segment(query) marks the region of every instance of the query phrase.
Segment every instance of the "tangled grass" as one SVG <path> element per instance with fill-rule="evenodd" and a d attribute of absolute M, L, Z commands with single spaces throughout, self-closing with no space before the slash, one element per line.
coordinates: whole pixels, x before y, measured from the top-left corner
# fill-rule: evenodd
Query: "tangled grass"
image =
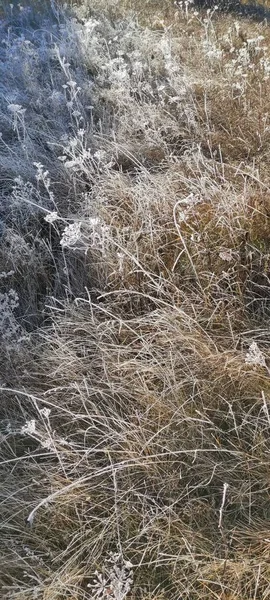
<path fill-rule="evenodd" d="M 267 24 L 217 15 L 215 10 L 199 13 L 188 2 L 182 9 L 169 2 L 92 0 L 64 9 L 54 4 L 34 9 L 5 5 L 1 23 L 0 146 L 1 208 L 0 284 L 1 378 L 1 553 L 0 574 L 1 596 L 7 600 L 265 600 L 270 597 L 269 458 L 270 440 L 269 259 L 270 172 L 269 167 L 270 30 Z"/>

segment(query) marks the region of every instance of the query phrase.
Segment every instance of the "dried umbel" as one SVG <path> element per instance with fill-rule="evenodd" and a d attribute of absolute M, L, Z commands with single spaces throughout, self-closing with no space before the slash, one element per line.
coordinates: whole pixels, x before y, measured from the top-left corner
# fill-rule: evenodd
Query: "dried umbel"
<path fill-rule="evenodd" d="M 259 348 L 257 342 L 253 341 L 250 346 L 247 353 L 246 354 L 245 360 L 246 364 L 253 365 L 258 365 L 264 367 L 266 366 L 265 357 L 263 353 Z"/>
<path fill-rule="evenodd" d="M 133 566 L 131 562 L 127 560 L 125 560 L 121 554 L 111 552 L 105 561 L 101 572 L 97 571 L 95 573 L 95 578 L 92 583 L 87 586 L 93 600 L 125 600 L 127 597 L 132 587 L 133 581 Z"/>

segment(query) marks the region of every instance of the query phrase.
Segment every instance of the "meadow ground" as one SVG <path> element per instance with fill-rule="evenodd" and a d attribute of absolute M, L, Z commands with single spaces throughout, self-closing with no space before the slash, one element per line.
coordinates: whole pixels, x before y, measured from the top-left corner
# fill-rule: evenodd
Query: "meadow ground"
<path fill-rule="evenodd" d="M 87 0 L 63 7 L 55 3 L 3 4 L 0 19 L 0 300 L 1 476 L 0 597 L 9 600 L 262 600 L 270 599 L 270 362 L 269 331 L 270 305 L 270 25 L 211 10 L 199 12 L 188 2 L 174 4 L 166 0 Z"/>

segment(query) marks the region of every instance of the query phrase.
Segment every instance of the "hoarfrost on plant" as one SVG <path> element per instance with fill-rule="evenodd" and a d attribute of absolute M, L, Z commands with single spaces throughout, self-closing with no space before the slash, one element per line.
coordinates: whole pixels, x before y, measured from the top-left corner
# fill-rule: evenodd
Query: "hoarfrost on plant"
<path fill-rule="evenodd" d="M 22 426 L 21 430 L 21 434 L 25 434 L 32 435 L 36 433 L 36 423 L 35 419 L 33 419 L 28 421 L 27 421 L 24 426 Z"/>
<path fill-rule="evenodd" d="M 109 558 L 105 562 L 102 574 L 96 570 L 95 574 L 95 578 L 92 584 L 88 584 L 88 587 L 91 591 L 91 600 L 125 600 L 125 599 L 130 591 L 133 583 L 133 566 L 131 562 L 127 560 L 124 560 L 120 553 L 110 553 Z"/>
<path fill-rule="evenodd" d="M 59 217 L 56 211 L 52 211 L 52 212 L 47 213 L 44 218 L 45 221 L 51 224 L 53 224 L 57 219 L 58 221 Z"/>
<path fill-rule="evenodd" d="M 266 365 L 264 354 L 262 352 L 255 341 L 253 341 L 250 346 L 247 353 L 246 352 L 245 363 L 248 364 L 253 365 L 257 365 L 265 367 Z"/>
<path fill-rule="evenodd" d="M 72 246 L 78 242 L 81 238 L 81 222 L 75 222 L 66 226 L 63 232 L 62 239 L 60 240 L 60 244 L 64 247 L 68 247 Z"/>

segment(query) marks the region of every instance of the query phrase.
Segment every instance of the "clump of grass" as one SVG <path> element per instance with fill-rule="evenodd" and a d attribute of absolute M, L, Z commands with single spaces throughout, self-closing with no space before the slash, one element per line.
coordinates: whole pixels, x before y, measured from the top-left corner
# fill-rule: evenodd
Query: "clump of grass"
<path fill-rule="evenodd" d="M 267 25 L 194 10 L 150 1 L 146 7 L 123 2 L 98 4 L 93 0 L 75 9 L 73 16 L 53 11 L 57 29 L 41 43 L 47 59 L 41 69 L 35 26 L 28 45 L 36 56 L 40 119 L 38 129 L 32 100 L 7 104 L 2 96 L 2 121 L 6 129 L 0 161 L 6 175 L 3 202 L 6 224 L 1 244 L 3 317 L 0 323 L 5 335 L 1 346 L 1 449 L 2 461 L 1 517 L 2 523 L 0 581 L 6 600 L 50 599 L 175 600 L 255 600 L 269 596 L 269 357 L 269 190 L 268 141 L 269 34 Z M 46 125 L 49 104 L 43 98 L 50 88 L 50 99 L 61 92 L 59 118 Z M 30 57 L 26 55 L 24 73 L 13 73 L 13 89 L 26 92 Z M 15 31 L 11 47 L 15 62 L 22 49 Z M 16 152 L 20 161 L 7 164 L 6 156 Z M 40 307 L 46 305 L 46 321 L 40 322 Z M 25 277 L 26 262 L 31 265 L 31 277 Z M 13 329 L 12 340 L 5 337 L 7 329 Z"/>

